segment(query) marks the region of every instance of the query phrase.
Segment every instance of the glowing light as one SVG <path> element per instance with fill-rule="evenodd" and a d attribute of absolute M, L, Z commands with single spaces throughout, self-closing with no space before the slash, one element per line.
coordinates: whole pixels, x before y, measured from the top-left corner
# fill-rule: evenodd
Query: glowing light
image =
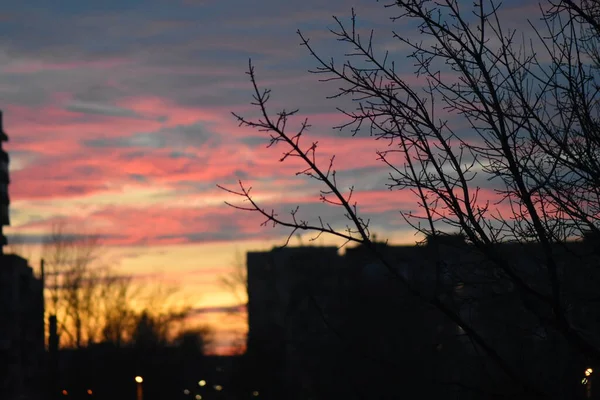
<path fill-rule="evenodd" d="M 136 376 L 135 379 L 135 381 L 139 384 L 143 383 L 143 378 L 140 376 Z"/>
<path fill-rule="evenodd" d="M 214 388 L 216 391 L 220 391 L 224 388 L 220 385 L 215 385 Z"/>
<path fill-rule="evenodd" d="M 201 400 L 202 398 L 203 397 L 199 394 L 198 393 L 195 397 L 196 400 Z"/>
<path fill-rule="evenodd" d="M 185 395 L 189 395 L 190 393 L 191 392 L 187 389 L 184 389 L 183 392 Z"/>
<path fill-rule="evenodd" d="M 258 391 L 253 391 L 252 394 L 253 395 L 251 396 L 258 397 L 259 393 Z"/>
<path fill-rule="evenodd" d="M 582 384 L 586 384 L 588 381 L 588 379 L 587 378 L 583 378 L 581 382 Z"/>
<path fill-rule="evenodd" d="M 90 389 L 88 389 L 87 392 L 88 395 L 92 395 L 93 393 L 94 392 Z"/>
<path fill-rule="evenodd" d="M 591 375 L 593 373 L 593 369 L 591 368 L 587 368 L 584 373 L 585 373 L 585 375 L 586 377 Z"/>
<path fill-rule="evenodd" d="M 66 396 L 68 395 L 68 391 L 64 389 L 63 388 L 62 393 L 65 397 Z"/>
<path fill-rule="evenodd" d="M 198 385 L 202 387 L 206 385 L 206 381 L 204 380 L 200 380 L 198 383 Z"/>

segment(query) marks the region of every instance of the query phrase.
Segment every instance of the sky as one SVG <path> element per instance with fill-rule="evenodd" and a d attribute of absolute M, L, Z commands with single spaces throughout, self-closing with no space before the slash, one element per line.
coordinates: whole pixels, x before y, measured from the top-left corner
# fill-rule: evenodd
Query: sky
<path fill-rule="evenodd" d="M 407 193 L 387 191 L 387 172 L 374 152 L 387 146 L 369 136 L 331 129 L 344 119 L 336 109 L 338 102 L 325 98 L 335 92 L 335 85 L 317 82 L 319 77 L 307 72 L 316 65 L 296 33 L 299 28 L 323 56 L 340 55 L 344 51 L 327 30 L 335 25 L 333 14 L 347 21 L 354 6 L 362 33 L 373 27 L 378 48 L 395 56 L 409 75 L 414 69 L 403 48 L 392 38 L 392 28 L 416 38 L 415 26 L 402 20 L 392 23 L 383 3 L 370 0 L 342 0 L 293 2 L 269 0 L 118 0 L 83 2 L 75 0 L 28 0 L 4 5 L 0 14 L 0 107 L 4 113 L 4 128 L 11 140 L 5 145 L 11 156 L 11 235 L 21 235 L 34 245 L 57 223 L 62 222 L 102 237 L 103 252 L 120 273 L 172 282 L 181 286 L 198 312 L 223 335 L 244 330 L 244 323 L 216 311 L 239 304 L 239 299 L 219 284 L 218 279 L 235 265 L 236 253 L 268 249 L 285 242 L 286 230 L 261 225 L 262 217 L 227 207 L 223 202 L 236 200 L 215 185 L 234 188 L 241 179 L 267 208 L 277 209 L 283 216 L 299 204 L 301 216 L 321 216 L 338 228 L 346 224 L 341 210 L 319 203 L 318 184 L 294 175 L 300 165 L 293 162 L 279 163 L 283 147 L 267 148 L 268 136 L 248 128 L 239 127 L 231 112 L 254 116 L 251 86 L 247 76 L 248 60 L 252 59 L 260 86 L 272 89 L 271 109 L 301 109 L 296 125 L 306 116 L 312 125 L 309 139 L 318 140 L 320 161 L 335 155 L 339 185 L 345 188 L 354 185 L 360 212 L 371 219 L 372 230 L 395 243 L 414 243 L 417 239 L 397 211 L 415 210 L 414 198 Z M 336 240 L 322 236 L 315 245 L 340 244 Z M 308 236 L 292 240 L 292 245 L 308 244 Z M 515 11 L 508 1 L 507 14 Z"/>

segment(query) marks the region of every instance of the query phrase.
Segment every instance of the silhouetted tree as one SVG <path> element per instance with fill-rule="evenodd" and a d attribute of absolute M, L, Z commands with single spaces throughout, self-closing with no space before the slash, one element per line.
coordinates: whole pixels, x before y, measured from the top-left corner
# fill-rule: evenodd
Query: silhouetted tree
<path fill-rule="evenodd" d="M 96 236 L 84 234 L 74 234 L 67 231 L 66 224 L 54 224 L 51 232 L 43 245 L 42 254 L 46 262 L 47 277 L 46 282 L 46 290 L 49 295 L 47 306 L 49 312 L 57 316 L 59 323 L 59 334 L 66 335 L 73 346 L 80 348 L 90 341 L 93 342 L 97 337 L 100 322 L 97 308 L 94 304 L 95 297 L 100 293 L 103 275 L 106 271 L 97 264 L 100 251 L 100 244 Z"/>
<path fill-rule="evenodd" d="M 413 193 L 419 212 L 399 210 L 403 219 L 426 238 L 432 253 L 437 254 L 435 282 L 417 284 L 401 274 L 377 249 L 370 237 L 369 222 L 352 199 L 353 190 L 337 186 L 333 159 L 321 166 L 316 156 L 318 142 L 305 143 L 308 121 L 301 122 L 299 130 L 290 132 L 291 119 L 298 111 L 282 111 L 272 116 L 267 107 L 271 91 L 259 89 L 253 65 L 248 72 L 254 88 L 254 103 L 262 115 L 256 120 L 236 115 L 241 125 L 268 132 L 271 146 L 286 145 L 281 161 L 299 157 L 307 167 L 298 173 L 323 183 L 320 200 L 343 209 L 349 224 L 342 230 L 319 217 L 316 223 L 301 219 L 296 209 L 288 219 L 258 204 L 241 181 L 239 190 L 225 189 L 247 201 L 234 207 L 263 214 L 267 222 L 291 228 L 290 237 L 301 229 L 331 234 L 369 248 L 406 292 L 434 307 L 460 328 L 477 354 L 486 354 L 483 370 L 489 373 L 487 394 L 571 398 L 573 383 L 582 375 L 585 364 L 600 367 L 600 309 L 597 305 L 598 258 L 597 251 L 600 219 L 600 9 L 596 1 L 555 0 L 540 5 L 541 25 L 533 22 L 521 32 L 504 28 L 499 4 L 480 0 L 464 11 L 460 1 L 397 0 L 387 5 L 392 21 L 416 22 L 416 36 L 392 33 L 415 66 L 415 79 L 403 76 L 393 54 L 377 51 L 372 34 L 361 35 L 354 14 L 349 25 L 336 18 L 332 35 L 349 48 L 342 63 L 321 56 L 301 32 L 300 39 L 317 63 L 315 71 L 325 81 L 334 81 L 341 88 L 331 98 L 351 98 L 358 107 L 342 111 L 349 121 L 338 128 L 349 128 L 354 135 L 365 129 L 376 139 L 384 139 L 390 147 L 375 154 L 387 169 L 390 189 Z M 474 255 L 463 274 L 444 265 L 446 231 L 462 234 Z M 454 281 L 452 294 L 442 289 L 442 270 Z M 500 337 L 490 326 L 513 326 L 513 334 Z M 527 355 L 531 348 L 545 349 L 533 357 Z M 497 371 L 517 385 L 505 385 Z M 476 319 L 463 311 L 467 308 L 480 314 Z"/>
<path fill-rule="evenodd" d="M 178 334 L 174 333 L 175 323 L 183 320 L 186 316 L 187 312 L 173 313 L 175 312 L 159 313 L 152 313 L 148 310 L 145 310 L 134 317 L 134 327 L 130 341 L 133 346 L 141 348 L 154 348 L 163 347 L 172 342 L 178 344 L 179 335 L 184 333 L 189 335 L 192 332 L 186 331 L 181 332 Z M 198 338 L 202 339 L 201 332 L 194 332 Z"/>
<path fill-rule="evenodd" d="M 214 331 L 208 326 L 202 326 L 194 328 L 189 328 L 179 332 L 173 340 L 173 344 L 181 349 L 185 352 L 194 353 L 205 353 L 207 348 L 209 348 L 214 341 Z"/>
<path fill-rule="evenodd" d="M 177 286 L 135 280 L 131 276 L 117 275 L 112 268 L 103 264 L 100 258 L 101 244 L 98 237 L 80 232 L 75 234 L 64 224 L 53 225 L 52 231 L 44 244 L 42 253 L 47 267 L 46 291 L 48 299 L 47 312 L 57 315 L 61 341 L 64 346 L 80 348 L 100 341 L 112 343 L 118 347 L 135 342 L 136 329 L 140 328 L 140 321 L 152 324 L 151 331 L 159 336 L 161 344 L 171 340 L 176 331 L 181 329 L 190 308 L 186 301 L 178 296 L 179 290 Z"/>
<path fill-rule="evenodd" d="M 247 271 L 243 254 L 237 250 L 229 273 L 219 276 L 219 282 L 221 286 L 235 297 L 238 302 L 238 307 L 232 308 L 224 317 L 224 318 L 242 322 L 246 322 L 247 317 L 246 308 L 248 300 L 248 292 Z M 243 354 L 246 348 L 246 332 L 237 331 L 230 343 L 233 354 Z"/>
<path fill-rule="evenodd" d="M 234 262 L 233 260 L 232 267 L 230 272 L 219 277 L 219 282 L 221 286 L 232 294 L 240 304 L 247 304 L 247 272 L 243 254 L 236 250 Z"/>
<path fill-rule="evenodd" d="M 143 311 L 138 318 L 134 331 L 133 330 L 132 342 L 135 347 L 150 349 L 165 345 L 167 340 L 162 329 L 158 326 L 159 324 L 145 311 Z"/>
<path fill-rule="evenodd" d="M 141 287 L 132 285 L 132 277 L 114 275 L 105 277 L 101 293 L 99 300 L 96 304 L 103 316 L 103 322 L 104 322 L 100 336 L 100 341 L 111 343 L 117 347 L 127 344 L 131 341 L 132 334 L 136 321 L 136 313 L 132 306 L 132 304 L 139 295 Z"/>

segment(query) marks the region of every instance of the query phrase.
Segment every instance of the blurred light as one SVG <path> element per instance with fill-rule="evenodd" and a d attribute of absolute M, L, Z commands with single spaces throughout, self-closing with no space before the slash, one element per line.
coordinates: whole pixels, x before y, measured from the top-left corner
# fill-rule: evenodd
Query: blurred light
<path fill-rule="evenodd" d="M 93 393 L 94 392 L 90 389 L 88 389 L 87 392 L 88 395 L 92 395 Z"/>
<path fill-rule="evenodd" d="M 141 384 L 143 382 L 143 378 L 140 376 L 136 376 L 135 379 L 136 382 Z"/>
<path fill-rule="evenodd" d="M 258 397 L 259 393 L 258 391 L 253 391 L 252 394 L 253 395 L 251 396 Z"/>
<path fill-rule="evenodd" d="M 183 392 L 185 395 L 189 395 L 190 393 L 191 392 L 187 389 L 184 389 Z"/>
<path fill-rule="evenodd" d="M 587 378 L 583 378 L 581 382 L 582 384 L 586 384 L 588 381 L 588 379 Z"/>
<path fill-rule="evenodd" d="M 63 388 L 62 393 L 65 397 L 66 396 L 68 395 L 68 391 L 64 389 Z"/>
<path fill-rule="evenodd" d="M 215 385 L 214 388 L 216 391 L 220 391 L 224 388 L 220 385 Z"/>
<path fill-rule="evenodd" d="M 206 385 L 206 381 L 204 380 L 200 380 L 198 383 L 198 385 L 202 387 Z"/>
<path fill-rule="evenodd" d="M 203 397 L 199 394 L 198 393 L 195 397 L 196 400 L 201 400 L 202 398 Z"/>
<path fill-rule="evenodd" d="M 591 368 L 587 368 L 585 371 L 585 375 L 586 377 L 589 376 L 593 373 L 593 369 Z"/>

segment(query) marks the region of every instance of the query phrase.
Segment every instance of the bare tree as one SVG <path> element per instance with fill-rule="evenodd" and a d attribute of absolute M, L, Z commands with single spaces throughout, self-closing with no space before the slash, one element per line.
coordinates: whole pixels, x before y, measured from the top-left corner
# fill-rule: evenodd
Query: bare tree
<path fill-rule="evenodd" d="M 236 251 L 231 271 L 230 272 L 219 277 L 219 282 L 224 289 L 231 293 L 235 297 L 239 304 L 244 305 L 247 303 L 247 271 L 243 255 L 240 251 Z"/>
<path fill-rule="evenodd" d="M 158 329 L 160 336 L 166 341 L 171 341 L 177 333 L 185 329 L 187 320 L 186 319 L 191 309 L 189 296 L 182 292 L 179 285 L 173 283 L 169 284 L 161 282 L 153 283 L 148 282 L 142 289 L 139 300 L 134 303 L 134 306 L 142 309 L 152 317 Z"/>
<path fill-rule="evenodd" d="M 91 326 L 98 323 L 98 316 L 95 309 L 94 301 L 100 290 L 101 267 L 97 265 L 100 249 L 100 245 L 97 237 L 85 234 L 76 234 L 68 232 L 65 224 L 57 224 L 52 227 L 52 231 L 43 246 L 42 253 L 47 265 L 47 290 L 49 294 L 48 311 L 56 315 L 60 323 L 59 332 L 67 335 L 75 347 L 80 348 L 87 342 L 95 340 L 90 335 L 92 331 L 98 331 Z"/>
<path fill-rule="evenodd" d="M 334 37 L 349 48 L 343 63 L 320 56 L 300 31 L 300 39 L 318 65 L 313 72 L 322 76 L 322 81 L 334 81 L 341 88 L 331 98 L 351 98 L 358 106 L 352 110 L 339 109 L 349 120 L 338 129 L 349 129 L 354 134 L 366 129 L 371 136 L 389 143 L 388 148 L 375 154 L 389 173 L 389 189 L 412 192 L 420 211 L 399 210 L 404 220 L 433 244 L 448 232 L 461 233 L 484 261 L 473 264 L 470 274 L 517 295 L 514 304 L 503 303 L 502 315 L 518 315 L 536 324 L 529 336 L 541 336 L 543 341 L 558 341 L 574 363 L 572 369 L 581 369 L 581 362 L 600 367 L 600 331 L 596 281 L 600 278 L 597 266 L 597 239 L 600 233 L 600 57 L 600 9 L 597 2 L 557 0 L 540 6 L 541 24 L 533 20 L 523 32 L 505 29 L 499 4 L 481 0 L 465 11 L 459 1 L 398 0 L 388 5 L 392 21 L 417 21 L 418 39 L 393 31 L 392 36 L 407 49 L 419 83 L 405 79 L 391 53 L 378 53 L 372 34 L 360 35 L 354 13 L 349 25 L 336 18 Z M 359 213 L 358 205 L 352 199 L 353 190 L 338 187 L 333 159 L 321 166 L 316 157 L 318 142 L 306 143 L 307 120 L 293 133 L 289 127 L 298 110 L 271 114 L 267 107 L 271 91 L 259 89 L 253 65 L 248 72 L 254 88 L 254 102 L 262 116 L 255 120 L 236 115 L 241 125 L 268 132 L 271 146 L 286 145 L 281 161 L 299 157 L 307 167 L 298 173 L 321 182 L 324 187 L 319 196 L 323 202 L 343 209 L 349 223 L 344 230 L 318 217 L 315 222 L 300 219 L 296 208 L 288 219 L 258 204 L 242 181 L 239 190 L 224 189 L 247 202 L 233 207 L 262 214 L 266 222 L 291 228 L 290 237 L 302 229 L 331 234 L 350 242 L 361 243 L 374 252 L 406 291 L 438 309 L 467 335 L 476 350 L 482 352 L 530 396 L 551 397 L 556 378 L 539 381 L 508 356 L 494 337 L 478 322 L 469 318 L 438 290 L 428 291 L 408 280 L 378 252 L 370 236 L 368 219 Z M 517 337 L 509 337 L 506 345 L 523 348 L 525 342 Z M 506 251 L 505 244 L 513 244 L 523 258 Z M 487 301 L 480 295 L 477 299 L 480 308 Z M 574 245 L 584 239 L 593 246 Z"/>
<path fill-rule="evenodd" d="M 132 278 L 127 276 L 119 276 L 114 275 L 105 277 L 99 300 L 98 307 L 101 307 L 100 312 L 103 317 L 103 325 L 100 334 L 101 341 L 111 343 L 119 347 L 131 341 L 133 331 L 136 321 L 136 315 L 134 311 L 131 307 L 132 302 L 137 298 L 141 289 L 132 285 Z"/>
<path fill-rule="evenodd" d="M 200 353 L 204 354 L 214 345 L 215 339 L 215 333 L 209 326 L 205 325 L 194 328 L 186 329 L 179 332 L 173 340 L 173 343 L 178 346 L 187 353 L 196 354 Z"/>
<path fill-rule="evenodd" d="M 48 298 L 48 312 L 57 316 L 62 345 L 80 348 L 99 341 L 110 342 L 118 346 L 131 344 L 135 337 L 136 328 L 140 326 L 151 326 L 153 333 L 165 343 L 172 339 L 176 332 L 181 329 L 190 308 L 188 301 L 177 296 L 180 290 L 176 286 L 135 280 L 130 276 L 119 275 L 109 266 L 103 264 L 101 258 L 101 244 L 98 237 L 75 231 L 71 232 L 65 224 L 54 225 L 43 247 L 43 254 L 47 267 L 46 291 Z M 139 325 L 142 319 L 148 323 Z"/>
<path fill-rule="evenodd" d="M 97 300 L 97 306 L 101 312 L 102 326 L 100 337 L 102 341 L 111 343 L 118 347 L 131 345 L 141 341 L 153 346 L 164 345 L 174 340 L 178 333 L 185 329 L 186 319 L 190 309 L 189 303 L 177 296 L 180 292 L 178 287 L 159 284 L 150 285 L 145 282 L 136 282 L 130 277 L 112 275 L 105 280 L 102 286 L 102 295 Z"/>
<path fill-rule="evenodd" d="M 219 282 L 222 287 L 234 296 L 238 303 L 236 307 L 231 307 L 224 317 L 225 319 L 229 319 L 233 321 L 247 323 L 247 314 L 246 309 L 248 301 L 248 288 L 247 271 L 244 256 L 240 251 L 236 250 L 230 272 L 219 277 Z M 232 354 L 243 354 L 246 348 L 247 336 L 246 332 L 241 331 L 237 331 L 230 342 L 231 350 Z"/>

